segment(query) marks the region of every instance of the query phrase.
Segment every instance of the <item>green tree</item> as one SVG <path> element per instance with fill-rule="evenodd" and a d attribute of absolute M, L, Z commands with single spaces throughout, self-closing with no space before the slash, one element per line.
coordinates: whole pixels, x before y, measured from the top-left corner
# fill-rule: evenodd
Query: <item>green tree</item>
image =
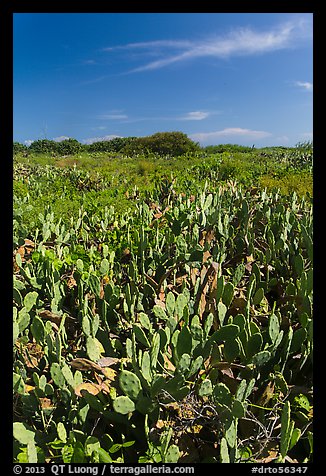
<path fill-rule="evenodd" d="M 30 152 L 35 153 L 56 153 L 57 151 L 57 145 L 58 143 L 52 140 L 44 139 L 40 139 L 33 142 L 32 143 L 29 148 Z"/>
<path fill-rule="evenodd" d="M 57 143 L 56 150 L 57 151 L 59 155 L 72 155 L 78 153 L 83 149 L 82 144 L 77 141 L 76 139 L 70 138 Z"/>
<path fill-rule="evenodd" d="M 13 154 L 15 155 L 17 154 L 28 153 L 29 148 L 25 145 L 18 142 L 13 142 Z"/>
<path fill-rule="evenodd" d="M 153 153 L 162 156 L 171 156 L 175 157 L 190 153 L 198 152 L 200 149 L 199 145 L 193 141 L 184 133 L 177 131 L 171 132 L 159 132 L 149 136 L 135 138 L 122 149 L 123 152 L 130 155 L 137 153 Z"/>

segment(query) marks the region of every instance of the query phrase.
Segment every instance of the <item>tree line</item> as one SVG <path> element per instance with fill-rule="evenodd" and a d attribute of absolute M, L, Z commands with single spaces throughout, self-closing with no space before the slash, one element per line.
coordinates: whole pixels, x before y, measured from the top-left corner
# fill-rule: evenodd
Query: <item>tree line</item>
<path fill-rule="evenodd" d="M 30 154 L 50 154 L 54 157 L 58 156 L 71 155 L 77 154 L 83 152 L 108 152 L 119 153 L 130 156 L 138 154 L 150 155 L 169 156 L 175 157 L 191 153 L 191 154 L 202 151 L 209 153 L 223 152 L 229 150 L 246 152 L 252 150 L 252 148 L 238 145 L 230 144 L 213 145 L 205 147 L 201 147 L 198 143 L 190 139 L 185 133 L 177 131 L 171 132 L 158 132 L 150 136 L 138 137 L 116 137 L 109 140 L 98 141 L 91 144 L 83 144 L 73 138 L 65 139 L 59 142 L 54 140 L 45 139 L 41 139 L 34 141 L 28 146 L 18 142 L 13 143 L 13 154 L 23 154 L 27 156 Z"/>

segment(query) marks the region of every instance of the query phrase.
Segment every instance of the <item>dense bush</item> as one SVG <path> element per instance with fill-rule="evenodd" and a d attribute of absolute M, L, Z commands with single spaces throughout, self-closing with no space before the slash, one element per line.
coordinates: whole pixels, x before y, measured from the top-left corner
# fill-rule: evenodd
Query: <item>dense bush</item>
<path fill-rule="evenodd" d="M 52 140 L 44 139 L 40 139 L 32 142 L 29 147 L 18 142 L 13 142 L 13 153 L 15 154 L 25 152 L 29 152 L 39 154 L 64 155 L 72 155 L 80 152 L 83 148 L 82 144 L 80 144 L 76 139 L 70 138 L 59 142 Z"/>
<path fill-rule="evenodd" d="M 159 132 L 149 136 L 136 138 L 122 149 L 123 152 L 127 154 L 148 153 L 153 153 L 162 156 L 172 156 L 174 157 L 183 155 L 188 153 L 192 153 L 200 150 L 199 145 L 191 140 L 186 134 L 178 131 L 171 132 Z"/>
<path fill-rule="evenodd" d="M 52 140 L 44 139 L 38 139 L 40 140 L 33 141 L 29 147 L 29 151 L 35 153 L 56 153 L 57 149 L 58 143 Z"/>
<path fill-rule="evenodd" d="M 191 140 L 187 135 L 181 132 L 176 131 L 174 132 L 159 132 L 150 136 L 140 137 L 117 137 L 107 141 L 101 141 L 86 145 L 83 145 L 75 139 L 71 138 L 58 142 L 53 140 L 43 139 L 34 141 L 28 149 L 34 153 L 48 153 L 56 155 L 70 155 L 78 153 L 83 150 L 89 152 L 121 152 L 126 155 L 143 154 L 155 154 L 161 156 L 180 156 L 188 153 L 192 153 L 200 150 L 199 145 Z M 16 142 L 14 145 L 14 153 L 21 152 L 25 146 Z"/>
<path fill-rule="evenodd" d="M 135 139 L 134 137 L 116 137 L 110 140 L 94 142 L 94 143 L 84 146 L 87 151 L 92 152 L 118 152 Z"/>
<path fill-rule="evenodd" d="M 28 151 L 28 147 L 25 145 L 18 142 L 14 142 L 13 145 L 13 152 L 14 154 L 25 153 Z"/>
<path fill-rule="evenodd" d="M 56 150 L 59 155 L 72 155 L 80 152 L 83 148 L 82 144 L 79 143 L 76 139 L 70 138 L 56 143 Z"/>

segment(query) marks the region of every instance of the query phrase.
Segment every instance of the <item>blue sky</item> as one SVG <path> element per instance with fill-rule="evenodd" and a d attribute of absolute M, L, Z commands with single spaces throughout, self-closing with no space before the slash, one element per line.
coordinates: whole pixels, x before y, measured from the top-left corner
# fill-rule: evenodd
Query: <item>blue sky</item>
<path fill-rule="evenodd" d="M 301 141 L 312 140 L 313 88 L 312 29 L 313 15 L 305 13 L 61 13 L 14 13 L 14 140 L 25 143 L 44 138 L 57 140 L 72 137 L 85 144 L 114 137 L 143 136 L 165 131 L 181 131 L 202 145 L 229 143 L 260 146 L 277 145 L 292 146 Z"/>

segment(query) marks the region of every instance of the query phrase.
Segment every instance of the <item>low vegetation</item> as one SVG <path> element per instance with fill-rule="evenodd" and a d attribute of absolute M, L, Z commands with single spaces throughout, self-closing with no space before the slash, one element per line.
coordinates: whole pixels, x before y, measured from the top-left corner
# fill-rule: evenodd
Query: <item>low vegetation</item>
<path fill-rule="evenodd" d="M 161 133 L 141 142 L 134 138 L 114 140 L 117 150 L 90 149 L 70 139 L 69 145 L 79 150 L 60 150 L 36 148 L 14 145 L 14 229 L 13 278 L 14 418 L 14 462 L 89 463 L 224 463 L 228 462 L 305 463 L 313 460 L 313 393 L 312 370 L 313 340 L 313 281 L 312 144 L 304 143 L 292 148 L 251 149 L 232 146 L 202 148 L 174 132 L 187 149 L 172 151 L 177 146 Z"/>

